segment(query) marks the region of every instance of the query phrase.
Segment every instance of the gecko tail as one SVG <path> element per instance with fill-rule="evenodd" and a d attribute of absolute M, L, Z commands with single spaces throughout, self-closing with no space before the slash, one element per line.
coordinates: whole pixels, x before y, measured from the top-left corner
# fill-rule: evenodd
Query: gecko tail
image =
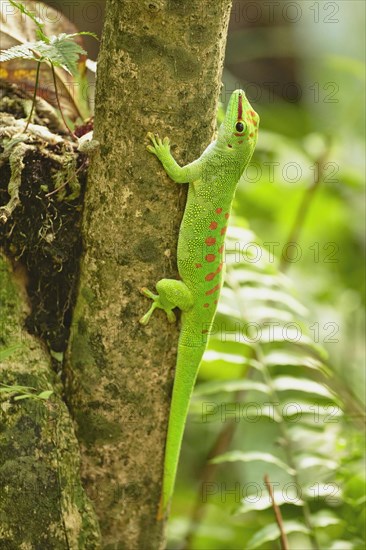
<path fill-rule="evenodd" d="M 168 513 L 170 504 L 173 494 L 180 453 L 188 410 L 199 367 L 206 346 L 203 342 L 202 345 L 193 346 L 179 345 L 171 406 L 165 452 L 164 472 L 163 489 L 161 497 L 157 519 L 162 520 Z"/>

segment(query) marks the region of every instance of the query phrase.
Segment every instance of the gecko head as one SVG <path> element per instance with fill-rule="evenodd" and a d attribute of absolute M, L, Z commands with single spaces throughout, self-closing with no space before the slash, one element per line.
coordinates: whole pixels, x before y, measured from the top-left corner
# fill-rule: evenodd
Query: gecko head
<path fill-rule="evenodd" d="M 252 155 L 256 144 L 258 132 L 259 120 L 259 115 L 254 111 L 247 98 L 243 90 L 239 89 L 233 92 L 230 98 L 225 117 L 219 131 L 219 136 L 223 145 L 227 149 L 235 150 L 246 157 Z"/>

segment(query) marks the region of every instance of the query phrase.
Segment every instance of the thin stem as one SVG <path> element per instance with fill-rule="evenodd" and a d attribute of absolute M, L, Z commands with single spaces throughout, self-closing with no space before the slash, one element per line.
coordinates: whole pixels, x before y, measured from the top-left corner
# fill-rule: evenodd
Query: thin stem
<path fill-rule="evenodd" d="M 282 516 L 279 506 L 276 504 L 272 487 L 267 473 L 264 477 L 264 481 L 270 496 L 271 501 L 274 512 L 275 518 L 280 531 L 281 550 L 289 550 L 288 540 L 284 528 Z"/>
<path fill-rule="evenodd" d="M 279 265 L 279 270 L 283 272 L 287 271 L 291 264 L 291 256 L 289 257 L 288 251 L 290 243 L 297 243 L 301 232 L 305 223 L 305 220 L 316 192 L 323 178 L 324 166 L 329 153 L 329 145 L 326 150 L 316 163 L 318 167 L 313 183 L 305 190 L 301 201 L 292 227 L 291 228 L 282 253 Z"/>
<path fill-rule="evenodd" d="M 75 135 L 69 127 L 64 117 L 59 98 L 57 86 L 56 75 L 55 70 L 53 64 L 51 64 L 54 86 L 55 90 L 55 94 L 57 103 L 60 113 L 62 119 L 68 132 L 74 141 L 77 141 L 77 137 Z"/>
<path fill-rule="evenodd" d="M 40 61 L 38 61 L 37 64 L 36 76 L 35 83 L 34 91 L 33 95 L 32 104 L 31 110 L 25 127 L 23 131 L 24 134 L 27 130 L 32 118 L 33 112 L 35 107 L 36 97 L 38 87 L 40 68 Z"/>
<path fill-rule="evenodd" d="M 45 197 L 47 197 L 47 198 L 58 192 L 65 187 L 70 182 L 72 178 L 70 177 L 61 185 L 52 191 L 46 194 Z M 77 175 L 85 166 L 86 162 L 84 160 L 81 165 L 75 171 L 75 175 Z"/>

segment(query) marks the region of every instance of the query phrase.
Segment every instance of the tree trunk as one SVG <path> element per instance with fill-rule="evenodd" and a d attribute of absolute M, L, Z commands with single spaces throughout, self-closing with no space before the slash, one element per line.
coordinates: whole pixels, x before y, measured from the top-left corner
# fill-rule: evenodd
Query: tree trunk
<path fill-rule="evenodd" d="M 163 524 L 155 520 L 162 483 L 164 448 L 179 328 L 168 324 L 163 312 L 156 312 L 147 328 L 140 326 L 138 320 L 150 305 L 139 292 L 139 288 L 145 285 L 151 289 L 161 277 L 177 277 L 176 250 L 179 226 L 184 208 L 186 188 L 170 182 L 155 158 L 146 151 L 146 131 L 153 131 L 170 137 L 176 159 L 184 165 L 198 157 L 213 137 L 231 0 L 218 0 L 209 4 L 201 0 L 140 2 L 108 0 L 98 68 L 95 127 L 95 137 L 101 144 L 92 162 L 86 194 L 83 227 L 84 253 L 69 350 L 68 377 L 68 397 L 75 419 L 83 457 L 83 473 L 88 494 L 92 497 L 100 521 L 104 548 L 155 549 L 163 546 Z"/>
<path fill-rule="evenodd" d="M 24 287 L 21 283 L 24 278 L 22 272 L 14 274 L 8 262 L 0 255 L 1 350 L 0 355 L 0 379 L 2 383 L 0 397 L 0 548 L 6 550 L 49 548 L 53 550 L 91 550 L 100 548 L 99 528 L 89 501 L 80 482 L 79 471 L 79 450 L 68 411 L 61 398 L 61 385 L 51 367 L 50 357 L 44 345 L 24 329 L 24 324 L 29 308 Z M 16 398 L 22 394 L 15 390 L 4 394 L 4 384 L 31 387 L 29 396 L 21 401 Z M 37 398 L 38 393 L 52 389 L 55 393 L 48 399 Z"/>

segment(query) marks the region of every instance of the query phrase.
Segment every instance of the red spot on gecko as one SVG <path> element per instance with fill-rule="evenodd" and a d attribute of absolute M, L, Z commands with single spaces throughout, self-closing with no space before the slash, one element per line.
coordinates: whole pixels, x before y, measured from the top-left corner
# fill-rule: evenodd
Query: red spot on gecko
<path fill-rule="evenodd" d="M 220 285 L 218 283 L 216 286 L 211 289 L 205 292 L 207 293 L 204 294 L 209 295 L 213 294 L 220 289 Z"/>
<path fill-rule="evenodd" d="M 217 304 L 218 302 L 218 300 L 216 300 L 215 299 L 214 304 Z"/>
<path fill-rule="evenodd" d="M 218 250 L 218 251 L 221 255 L 224 249 L 224 243 L 223 246 L 222 244 Z"/>
<path fill-rule="evenodd" d="M 228 219 L 229 217 L 229 213 L 225 213 L 225 218 Z"/>
<path fill-rule="evenodd" d="M 205 257 L 206 261 L 211 263 L 212 262 L 214 261 L 216 257 L 215 256 L 214 254 L 207 254 Z"/>
<path fill-rule="evenodd" d="M 209 330 L 205 329 L 201 331 L 203 335 L 204 334 L 207 334 L 209 332 L 207 331 Z"/>
<path fill-rule="evenodd" d="M 239 140 L 238 143 L 239 144 L 243 143 L 243 140 Z"/>
<path fill-rule="evenodd" d="M 243 109 L 242 100 L 242 96 L 243 95 L 239 94 L 238 99 L 238 120 L 241 120 L 242 118 Z"/>
<path fill-rule="evenodd" d="M 251 117 L 255 117 L 256 113 L 252 110 L 251 109 L 250 114 L 253 116 Z"/>
<path fill-rule="evenodd" d="M 257 121 L 253 120 L 254 127 L 255 126 L 257 126 Z"/>
<path fill-rule="evenodd" d="M 202 264 L 198 263 L 194 266 L 197 268 L 202 268 Z"/>
<path fill-rule="evenodd" d="M 221 262 L 220 264 L 216 270 L 215 272 L 212 272 L 206 275 L 205 279 L 206 281 L 210 281 L 213 280 L 214 277 L 221 272 L 223 265 Z"/>
<path fill-rule="evenodd" d="M 208 308 L 209 306 L 208 302 L 207 304 L 206 302 L 203 306 L 203 307 Z"/>
<path fill-rule="evenodd" d="M 249 137 L 253 137 L 254 135 L 253 131 L 252 133 L 249 134 Z"/>
<path fill-rule="evenodd" d="M 216 211 L 217 214 L 221 214 L 222 210 L 222 208 L 217 208 Z"/>
<path fill-rule="evenodd" d="M 205 240 L 206 245 L 209 246 L 214 246 L 212 245 L 216 244 L 216 238 L 212 237 L 207 237 Z"/>
<path fill-rule="evenodd" d="M 211 230 L 215 230 L 216 229 L 218 225 L 217 222 L 213 221 L 214 222 L 211 222 L 209 227 Z"/>
<path fill-rule="evenodd" d="M 223 227 L 220 232 L 222 236 L 223 235 L 226 233 L 227 229 L 227 227 Z"/>

